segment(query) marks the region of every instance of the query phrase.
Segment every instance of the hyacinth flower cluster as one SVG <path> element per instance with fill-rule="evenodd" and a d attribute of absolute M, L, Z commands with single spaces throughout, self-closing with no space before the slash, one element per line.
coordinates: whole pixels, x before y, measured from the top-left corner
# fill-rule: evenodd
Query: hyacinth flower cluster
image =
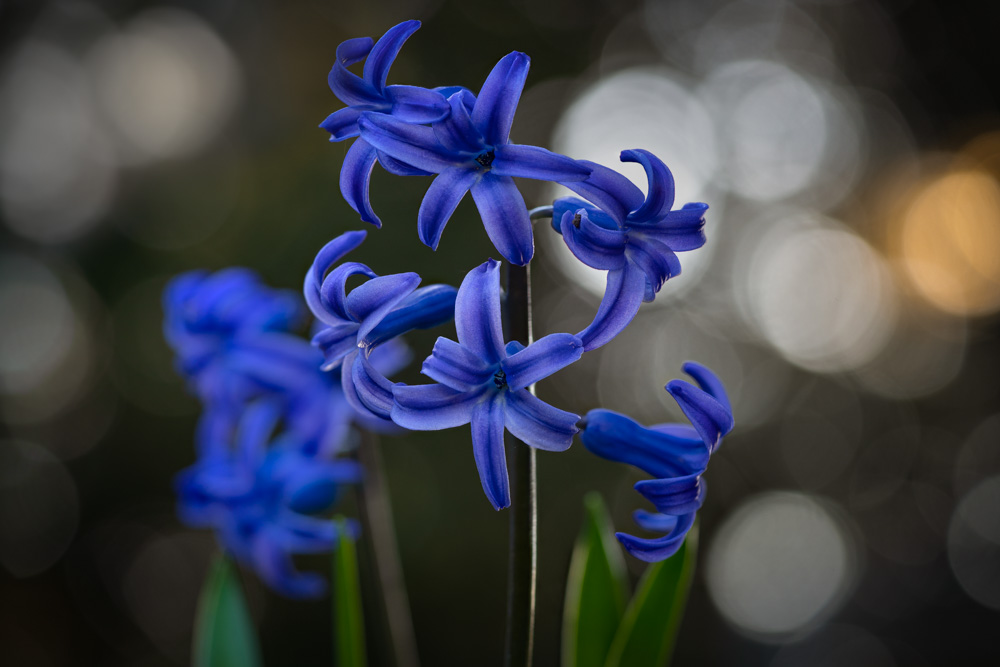
<path fill-rule="evenodd" d="M 292 333 L 301 315 L 300 301 L 263 286 L 249 271 L 236 269 L 180 276 L 165 293 L 166 337 L 178 355 L 178 367 L 206 407 L 198 434 L 199 462 L 177 478 L 182 518 L 191 524 L 215 528 L 224 547 L 281 592 L 302 597 L 322 590 L 322 579 L 293 571 L 293 554 L 329 550 L 337 535 L 332 523 L 315 515 L 329 506 L 340 485 L 359 481 L 365 472 L 344 457 L 352 426 L 392 435 L 470 426 L 472 457 L 488 502 L 499 511 L 512 505 L 505 433 L 531 448 L 557 452 L 569 449 L 578 434 L 588 451 L 608 460 L 633 464 L 654 477 L 635 486 L 656 510 L 636 512 L 638 526 L 662 535 L 646 539 L 619 532 L 618 538 L 629 553 L 645 561 L 663 560 L 679 549 L 705 497 L 701 478 L 715 449 L 733 426 L 732 410 L 721 383 L 709 369 L 691 362 L 684 367 L 699 386 L 676 380 L 666 386 L 692 425 L 667 424 L 644 428 L 625 415 L 595 408 L 582 418 L 536 397 L 534 385 L 612 341 L 682 268 L 678 255 L 704 245 L 706 204 L 690 203 L 674 209 L 674 178 L 662 160 L 646 149 L 622 147 L 621 161 L 641 164 L 647 177 L 645 193 L 625 176 L 606 166 L 511 142 L 510 135 L 530 64 L 529 56 L 515 51 L 501 58 L 478 89 L 388 84 L 390 66 L 421 23 L 409 20 L 388 30 L 380 39 L 356 38 L 340 43 L 327 83 L 343 105 L 320 124 L 334 142 L 352 141 L 340 170 L 340 192 L 362 221 L 381 227 L 368 193 L 375 165 L 395 176 L 432 176 L 415 216 L 417 237 L 434 251 L 461 200 L 470 192 L 487 235 L 506 264 L 484 256 L 470 261 L 460 287 L 428 285 L 414 272 L 382 274 L 347 257 L 367 239 L 364 231 L 345 231 L 320 249 L 305 274 L 302 294 L 314 319 L 309 342 Z M 534 255 L 535 218 L 551 217 L 551 230 L 584 265 L 607 272 L 606 291 L 591 323 L 580 331 L 550 333 L 533 342 L 527 332 L 503 331 L 517 297 L 501 289 L 501 272 L 523 276 Z M 430 384 L 405 384 L 389 379 L 408 357 L 398 338 L 410 330 L 433 328 L 454 319 L 456 338 L 439 337 L 420 368 Z M 530 211 L 514 180 L 518 176 L 563 185 L 575 194 Z"/>
<path fill-rule="evenodd" d="M 359 421 L 346 399 L 338 376 L 321 371 L 322 354 L 292 331 L 303 319 L 302 299 L 292 291 L 269 289 L 248 269 L 231 268 L 212 274 L 198 271 L 177 276 L 166 288 L 163 299 L 165 337 L 176 354 L 176 367 L 202 402 L 204 411 L 196 433 L 198 461 L 177 476 L 178 513 L 189 526 L 215 530 L 223 550 L 258 573 L 272 588 L 291 597 L 314 597 L 325 591 L 325 580 L 317 574 L 296 572 L 292 564 L 293 554 L 330 552 L 340 537 L 333 523 L 318 515 L 334 503 L 342 486 L 359 482 L 363 473 L 358 463 L 344 457 L 352 421 Z M 393 372 L 406 361 L 407 351 L 396 347 L 380 359 L 383 372 Z"/>

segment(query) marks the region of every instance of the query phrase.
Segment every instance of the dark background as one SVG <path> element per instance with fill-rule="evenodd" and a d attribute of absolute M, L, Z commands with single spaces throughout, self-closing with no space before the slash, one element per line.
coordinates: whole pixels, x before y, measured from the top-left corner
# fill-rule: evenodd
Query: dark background
<path fill-rule="evenodd" d="M 494 63 L 512 49 L 533 58 L 527 90 L 515 121 L 513 140 L 567 150 L 555 139 L 562 115 L 593 84 L 635 67 L 659 66 L 687 90 L 711 97 L 704 85 L 727 61 L 770 60 L 812 83 L 850 111 L 860 141 L 847 172 L 828 169 L 822 160 L 806 184 L 786 196 L 747 194 L 723 138 L 755 130 L 714 115 L 719 159 L 698 194 L 718 212 L 707 232 L 716 246 L 690 284 L 646 307 L 631 332 L 540 387 L 542 398 L 577 413 L 599 406 L 625 411 L 647 424 L 675 419 L 661 386 L 695 353 L 734 389 L 737 425 L 707 473 L 708 500 L 701 514 L 701 560 L 674 663 L 707 665 L 993 665 L 1000 603 L 1000 417 L 997 416 L 1000 206 L 988 187 L 938 209 L 942 241 L 906 226 L 910 208 L 938 177 L 971 168 L 997 188 L 999 9 L 990 2 L 0 2 L 0 651 L 5 665 L 161 665 L 186 664 L 196 595 L 215 544 L 211 536 L 182 528 L 173 515 L 172 475 L 192 462 L 197 402 L 186 394 L 160 334 L 159 291 L 172 274 L 198 267 L 252 266 L 272 285 L 297 289 L 315 252 L 335 234 L 364 226 L 339 195 L 338 172 L 347 144 L 330 144 L 316 125 L 339 105 L 324 82 L 340 40 L 359 35 L 377 36 L 408 17 L 425 23 L 405 46 L 389 80 L 424 85 L 464 84 L 476 91 Z M 483 498 L 464 429 L 385 440 L 383 449 L 423 665 L 499 665 L 503 639 L 507 518 Z M 858 283 L 862 294 L 890 286 L 896 323 L 868 356 L 831 361 L 784 338 L 754 309 L 756 277 L 780 275 L 749 236 L 783 239 L 777 222 L 790 206 L 837 222 L 823 224 L 876 259 L 882 287 Z M 536 665 L 557 665 L 564 578 L 582 511 L 581 496 L 593 488 L 611 505 L 617 528 L 631 532 L 630 511 L 642 504 L 629 487 L 639 473 L 592 458 L 579 444 L 565 454 L 540 453 L 540 575 Z M 385 223 L 353 257 L 381 273 L 417 270 L 425 281 L 458 284 L 467 270 L 494 253 L 470 201 L 463 201 L 435 254 L 417 241 L 413 220 L 428 179 L 374 174 L 371 200 Z M 289 602 L 245 576 L 268 665 L 332 663 L 329 601 Z M 598 300 L 553 261 L 555 245 L 538 240 L 535 335 L 583 327 Z M 954 247 L 978 257 L 973 273 L 955 271 L 957 284 L 939 292 L 908 262 L 914 247 L 931 247 L 948 271 L 968 265 Z M 181 52 L 108 45 L 113 35 L 153 34 L 164 24 L 193 43 L 187 61 Z M 735 526 L 746 508 L 787 509 L 796 520 L 816 515 L 803 533 L 780 512 L 763 513 L 749 542 L 725 542 L 723 526 Z M 754 582 L 772 581 L 770 607 L 740 607 Z M 832 566 L 815 549 L 830 534 L 845 556 Z M 546 203 L 550 193 L 536 183 L 524 183 L 528 206 Z M 412 335 L 419 358 L 447 330 Z M 803 619 L 779 622 L 765 613 L 803 604 Z M 833 283 L 863 280 L 862 270 L 844 262 Z M 859 316 L 838 292 L 839 323 Z M 750 588 L 728 588 L 727 562 Z M 372 627 L 374 665 L 384 656 L 378 629 Z M 832 586 L 823 602 L 801 591 Z M 302 568 L 326 568 L 323 558 L 303 559 Z M 689 154 L 662 155 L 669 165 L 685 163 Z M 789 566 L 769 571 L 769 554 Z"/>

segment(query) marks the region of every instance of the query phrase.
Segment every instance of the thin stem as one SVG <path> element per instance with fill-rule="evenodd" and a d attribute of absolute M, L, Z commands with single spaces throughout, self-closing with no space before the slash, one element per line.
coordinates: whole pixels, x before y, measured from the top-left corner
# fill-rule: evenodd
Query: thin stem
<path fill-rule="evenodd" d="M 532 663 L 536 598 L 537 560 L 537 486 L 535 450 L 510 436 L 510 459 L 511 503 L 509 525 L 508 597 L 505 660 L 505 667 L 530 667 Z M 532 341 L 530 283 L 530 268 L 510 265 L 507 277 L 507 308 L 508 338 L 529 345 Z M 534 384 L 528 390 L 534 393 Z"/>
<path fill-rule="evenodd" d="M 533 222 L 542 219 L 551 218 L 553 217 L 554 207 L 550 205 L 546 206 L 541 206 L 529 210 L 529 219 Z"/>
<path fill-rule="evenodd" d="M 370 541 L 374 563 L 388 626 L 392 649 L 397 667 L 418 667 L 418 653 L 403 572 L 399 558 L 392 512 L 387 488 L 384 482 L 379 435 L 362 430 L 358 458 L 365 471 L 365 477 L 359 496 L 359 509 L 364 529 L 363 533 Z"/>

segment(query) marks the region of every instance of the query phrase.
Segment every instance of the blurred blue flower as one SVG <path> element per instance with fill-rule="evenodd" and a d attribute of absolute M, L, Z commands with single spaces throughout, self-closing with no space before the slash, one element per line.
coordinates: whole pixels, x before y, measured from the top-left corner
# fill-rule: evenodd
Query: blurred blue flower
<path fill-rule="evenodd" d="M 335 501 L 341 485 L 360 482 L 363 472 L 357 462 L 346 460 L 333 461 L 320 459 L 305 452 L 303 444 L 293 432 L 279 429 L 285 410 L 279 399 L 261 398 L 249 404 L 238 414 L 210 411 L 204 417 L 198 433 L 200 455 L 198 461 L 177 475 L 178 513 L 183 522 L 192 527 L 214 529 L 223 548 L 239 561 L 255 570 L 266 583 L 280 593 L 295 598 L 321 596 L 327 585 L 319 574 L 297 572 L 291 562 L 294 554 L 323 553 L 333 550 L 339 536 L 335 525 L 331 520 L 310 515 L 326 510 Z"/>
<path fill-rule="evenodd" d="M 329 86 L 338 99 L 348 106 L 331 114 L 319 126 L 331 133 L 331 141 L 341 141 L 360 135 L 358 120 L 363 112 L 374 112 L 389 115 L 405 123 L 431 123 L 446 117 L 450 111 L 445 95 L 438 91 L 409 85 L 386 85 L 388 72 L 405 40 L 421 26 L 420 21 L 410 20 L 390 28 L 376 43 L 368 37 L 350 39 L 343 42 L 337 48 L 336 61 L 328 77 Z M 348 151 L 341 172 L 340 185 L 344 198 L 364 220 L 380 227 L 381 222 L 372 209 L 368 195 L 370 176 L 377 161 L 394 174 L 409 175 L 425 173 L 388 156 L 382 156 L 366 141 L 359 138 Z M 362 78 L 349 71 L 347 67 L 365 60 Z"/>
<path fill-rule="evenodd" d="M 697 249 L 705 243 L 704 214 L 709 206 L 701 203 L 688 203 L 678 210 L 671 210 L 674 202 L 674 179 L 665 164 L 648 151 L 637 149 L 622 151 L 621 161 L 641 163 L 647 175 L 648 191 L 646 197 L 624 176 L 603 166 L 587 162 L 593 173 L 586 181 L 564 184 L 593 202 L 596 206 L 576 198 L 563 198 L 554 202 L 552 223 L 575 256 L 588 266 L 608 271 L 605 293 L 594 321 L 579 334 L 588 351 L 606 344 L 625 328 L 637 313 L 642 301 L 652 301 L 666 280 L 681 273 L 681 266 L 675 252 Z"/>
<path fill-rule="evenodd" d="M 413 386 L 397 384 L 391 389 L 395 402 L 391 410 L 391 419 L 403 427 L 414 430 L 438 430 L 471 423 L 473 452 L 486 496 L 497 510 L 511 505 L 503 439 L 505 428 L 528 446 L 559 452 L 568 448 L 577 429 L 578 416 L 553 407 L 535 397 L 527 387 L 579 359 L 583 352 L 581 340 L 570 334 L 550 334 L 526 347 L 516 342 L 503 345 L 500 312 L 499 263 L 491 260 L 468 273 L 459 290 L 455 307 L 455 320 L 458 342 L 443 338 L 438 338 L 431 356 L 423 363 L 422 372 L 440 384 Z"/>
<path fill-rule="evenodd" d="M 587 449 L 602 458 L 632 465 L 657 478 L 636 483 L 634 488 L 654 505 L 656 513 L 638 509 L 634 514 L 635 522 L 644 529 L 666 534 L 654 539 L 640 538 L 624 533 L 615 534 L 627 551 L 641 560 L 652 562 L 666 559 L 679 549 L 703 501 L 704 491 L 701 479 L 711 456 L 734 425 L 731 407 L 722 383 L 712 372 L 700 364 L 688 361 L 682 369 L 696 380 L 700 388 L 680 380 L 673 380 L 666 387 L 692 425 L 670 423 L 644 427 L 625 416 L 609 410 L 592 410 L 586 416 L 581 439 Z"/>
<path fill-rule="evenodd" d="M 450 114 L 430 127 L 411 124 L 387 115 L 363 112 L 359 121 L 362 138 L 384 154 L 424 172 L 438 174 L 427 191 L 418 212 L 418 234 L 423 243 L 436 249 L 446 223 L 467 192 L 471 191 L 489 237 L 499 252 L 510 262 L 523 266 L 530 261 L 534 249 L 531 222 L 523 199 L 512 178 L 521 177 L 559 182 L 581 181 L 590 174 L 590 167 L 539 147 L 509 143 L 509 132 L 529 67 L 529 57 L 515 51 L 500 60 L 490 73 L 477 98 L 463 89 L 452 93 L 448 99 Z"/>
<path fill-rule="evenodd" d="M 366 236 L 364 230 L 341 234 L 321 249 L 305 278 L 304 292 L 307 305 L 321 324 L 313 338 L 313 344 L 324 354 L 323 370 L 340 370 L 341 382 L 348 403 L 373 426 L 391 427 L 392 385 L 379 365 L 392 366 L 383 352 L 384 362 L 379 362 L 378 348 L 410 330 L 429 328 L 451 320 L 454 314 L 456 290 L 452 286 L 436 285 L 419 288 L 420 276 L 414 272 L 379 276 L 366 265 L 355 262 L 339 263 L 347 253 L 359 246 Z M 369 279 L 348 293 L 345 284 L 354 275 Z"/>

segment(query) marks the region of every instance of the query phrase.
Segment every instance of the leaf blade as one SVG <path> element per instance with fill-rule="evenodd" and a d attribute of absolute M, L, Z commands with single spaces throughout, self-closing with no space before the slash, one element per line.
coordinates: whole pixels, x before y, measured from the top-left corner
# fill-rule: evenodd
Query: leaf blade
<path fill-rule="evenodd" d="M 221 554 L 216 557 L 206 578 L 199 601 L 193 645 L 192 664 L 196 667 L 234 667 L 238 666 L 257 667 L 263 664 L 255 630 L 242 591 L 236 567 L 227 556 Z"/>
<path fill-rule="evenodd" d="M 363 667 L 367 664 L 364 626 L 356 548 L 348 530 L 347 523 L 343 516 L 336 519 L 340 536 L 334 557 L 333 568 L 334 638 L 335 643 L 334 650 L 338 667 Z"/>
<path fill-rule="evenodd" d="M 562 644 L 562 667 L 602 667 L 625 611 L 625 605 L 628 595 L 628 580 L 624 559 L 614 537 L 608 512 L 599 493 L 590 493 L 585 498 L 585 518 L 572 558 L 567 581 L 567 589 L 564 607 Z"/>
<path fill-rule="evenodd" d="M 693 575 L 697 549 L 697 530 L 692 529 L 681 548 L 670 558 L 649 566 L 637 586 L 637 590 L 626 611 L 604 667 L 662 667 L 668 664 L 672 655 Z"/>

